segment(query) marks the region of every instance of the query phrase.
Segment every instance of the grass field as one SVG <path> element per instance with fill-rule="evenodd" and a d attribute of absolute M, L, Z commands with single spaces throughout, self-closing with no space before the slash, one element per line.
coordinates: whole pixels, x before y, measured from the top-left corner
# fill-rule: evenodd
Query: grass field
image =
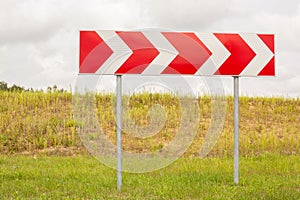
<path fill-rule="evenodd" d="M 8 92 L 0 91 L 0 154 L 9 154 L 20 153 L 31 154 L 37 151 L 45 150 L 55 148 L 74 148 L 84 150 L 77 133 L 80 123 L 73 119 L 72 106 L 72 94 L 68 93 L 18 92 Z M 247 156 L 258 155 L 271 152 L 285 155 L 300 154 L 300 99 L 273 98 L 259 97 L 240 97 L 240 152 L 242 156 Z M 147 93 L 133 96 L 129 102 L 130 116 L 136 124 L 142 127 L 149 123 L 149 119 L 147 113 L 152 105 L 157 104 L 161 105 L 165 108 L 168 115 L 166 122 L 160 132 L 153 137 L 145 139 L 130 137 L 129 134 L 123 133 L 123 148 L 128 151 L 139 152 L 156 151 L 162 148 L 171 141 L 179 126 L 180 107 L 178 98 L 170 94 L 152 94 Z M 96 95 L 95 106 L 100 125 L 106 134 L 114 144 L 115 141 L 115 117 L 113 113 L 114 103 L 114 96 L 109 94 Z M 232 97 L 226 97 L 226 116 L 221 135 L 215 147 L 209 156 L 232 156 L 233 139 L 233 101 Z M 204 96 L 197 99 L 200 112 L 200 119 L 198 132 L 192 144 L 185 154 L 187 156 L 198 156 L 204 137 L 209 127 L 211 120 L 211 100 L 209 96 Z"/>
<path fill-rule="evenodd" d="M 229 199 L 276 199 L 280 200 L 285 199 L 300 199 L 300 156 L 292 156 L 264 155 L 256 157 L 246 158 L 242 158 L 240 164 L 241 171 L 240 184 L 236 186 L 233 182 L 232 171 L 232 159 L 228 158 L 207 158 L 203 159 L 195 158 L 181 158 L 167 168 L 149 173 L 139 174 L 134 174 L 124 173 L 123 179 L 123 188 L 121 192 L 117 192 L 115 171 L 101 164 L 92 157 L 84 156 L 69 157 L 47 156 L 30 157 L 28 156 L 15 156 L 11 157 L 5 156 L 0 156 L 0 199 L 112 199 Z"/>
<path fill-rule="evenodd" d="M 253 97 L 240 97 L 240 185 L 233 184 L 233 101 L 232 97 L 226 97 L 226 116 L 221 135 L 213 150 L 204 158 L 199 158 L 199 151 L 211 121 L 211 98 L 207 96 L 200 97 L 197 101 L 200 112 L 199 128 L 191 146 L 179 160 L 164 169 L 148 173 L 140 174 L 124 173 L 123 188 L 121 192 L 117 192 L 115 170 L 105 166 L 88 154 L 79 138 L 77 130 L 81 127 L 81 122 L 73 119 L 72 106 L 72 94 L 64 92 L 0 92 L 0 199 L 155 199 L 300 199 L 300 99 Z M 158 151 L 171 141 L 175 134 L 178 127 L 178 117 L 180 113 L 178 98 L 171 94 L 152 94 L 146 93 L 131 97 L 129 103 L 130 111 L 129 115 L 141 128 L 149 123 L 148 111 L 152 105 L 158 104 L 164 107 L 168 116 L 163 128 L 157 135 L 146 139 L 130 137 L 128 133 L 123 133 L 123 149 L 137 153 Z M 110 140 L 115 143 L 115 121 L 113 112 L 114 102 L 114 96 L 110 94 L 103 94 L 95 96 L 95 112 L 98 117 L 99 123 Z"/>

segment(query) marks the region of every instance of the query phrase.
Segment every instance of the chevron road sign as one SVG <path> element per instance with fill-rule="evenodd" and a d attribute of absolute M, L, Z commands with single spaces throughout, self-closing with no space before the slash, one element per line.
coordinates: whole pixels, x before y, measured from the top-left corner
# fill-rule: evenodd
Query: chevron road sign
<path fill-rule="evenodd" d="M 116 120 L 117 124 L 116 131 L 117 185 L 119 191 L 122 185 L 122 84 L 121 80 L 122 75 L 132 74 L 157 76 L 168 75 L 222 76 L 234 76 L 234 182 L 238 184 L 239 178 L 239 144 L 238 140 L 239 136 L 239 77 L 275 76 L 275 63 L 274 34 L 238 33 L 213 33 L 179 32 L 141 31 L 122 31 L 102 30 L 96 31 L 92 30 L 90 31 L 80 31 L 80 55 L 79 74 L 112 75 L 116 75 L 117 79 L 116 94 Z"/>
<path fill-rule="evenodd" d="M 274 57 L 274 34 L 238 33 L 225 33 L 159 32 L 152 31 L 132 32 L 100 30 L 102 31 L 80 31 L 80 74 L 107 74 L 116 75 L 129 74 L 152 75 L 164 75 L 171 74 L 211 76 L 216 75 L 243 76 L 275 76 Z"/>

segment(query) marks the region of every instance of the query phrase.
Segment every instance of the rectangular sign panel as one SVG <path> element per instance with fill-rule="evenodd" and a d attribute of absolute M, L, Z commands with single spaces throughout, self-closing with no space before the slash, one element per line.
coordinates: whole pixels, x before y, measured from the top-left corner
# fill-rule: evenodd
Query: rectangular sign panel
<path fill-rule="evenodd" d="M 136 31 L 120 31 L 101 30 L 97 31 L 80 31 L 80 59 L 79 74 L 86 74 L 118 75 L 129 74 L 152 75 L 188 75 L 211 76 L 217 75 L 234 76 L 275 76 L 274 38 L 274 34 L 236 33 L 214 33 L 180 32 Z"/>

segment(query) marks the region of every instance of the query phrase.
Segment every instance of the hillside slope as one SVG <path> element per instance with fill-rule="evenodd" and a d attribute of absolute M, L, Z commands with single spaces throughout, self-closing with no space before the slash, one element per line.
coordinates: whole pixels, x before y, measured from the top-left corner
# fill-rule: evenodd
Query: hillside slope
<path fill-rule="evenodd" d="M 33 154 L 41 151 L 47 154 L 61 154 L 86 153 L 77 133 L 81 123 L 73 119 L 72 106 L 72 94 L 64 92 L 45 93 L 41 92 L 10 92 L 0 91 L 0 154 L 23 153 Z M 240 97 L 240 151 L 242 156 L 250 156 L 265 153 L 288 154 L 300 154 L 300 99 L 271 98 L 259 97 Z M 180 124 L 180 101 L 175 95 L 167 94 L 152 94 L 146 93 L 132 96 L 129 101 L 130 115 L 134 122 L 142 127 L 146 126 L 150 119 L 147 115 L 149 109 L 153 104 L 158 104 L 164 107 L 168 116 L 166 122 L 160 132 L 154 136 L 145 139 L 132 137 L 128 133 L 123 133 L 123 148 L 128 151 L 139 152 L 156 151 L 167 145 L 173 138 Z M 221 135 L 213 150 L 208 154 L 212 156 L 232 156 L 233 140 L 233 97 L 226 97 L 226 116 Z M 115 139 L 115 123 L 113 111 L 114 105 L 114 96 L 110 94 L 101 94 L 96 96 L 97 113 L 100 125 L 113 143 Z M 198 132 L 185 156 L 198 156 L 205 135 L 209 127 L 211 119 L 211 97 L 205 96 L 197 99 L 200 111 L 200 122 Z"/>

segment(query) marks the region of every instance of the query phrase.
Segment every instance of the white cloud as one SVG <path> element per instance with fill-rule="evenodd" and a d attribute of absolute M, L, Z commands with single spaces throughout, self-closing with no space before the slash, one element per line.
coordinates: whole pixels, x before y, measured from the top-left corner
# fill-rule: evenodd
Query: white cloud
<path fill-rule="evenodd" d="M 148 0 L 147 4 L 143 4 L 144 13 L 145 17 L 145 21 L 153 26 L 155 26 L 177 30 L 204 30 L 212 24 L 224 17 L 228 14 L 229 9 L 231 0 L 200 1 L 194 0 L 187 1 L 185 0 L 166 0 L 162 1 L 158 0 Z"/>
<path fill-rule="evenodd" d="M 45 39 L 55 33 L 61 26 L 60 20 L 63 16 L 63 13 L 59 12 L 59 9 L 56 8 L 55 4 L 50 4 L 43 1 L 6 1 L 10 3 L 2 3 L 4 6 L 0 8 L 0 23 L 1 27 L 6 27 L 1 29 L 0 34 L 0 43 L 7 43 L 11 44 L 13 42 L 31 42 Z"/>

